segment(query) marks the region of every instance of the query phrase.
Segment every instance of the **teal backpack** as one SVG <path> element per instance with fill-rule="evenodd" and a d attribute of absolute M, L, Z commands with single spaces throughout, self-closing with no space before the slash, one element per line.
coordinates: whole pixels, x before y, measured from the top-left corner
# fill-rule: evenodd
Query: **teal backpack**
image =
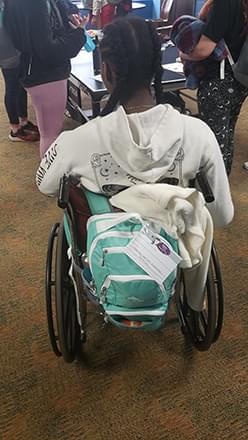
<path fill-rule="evenodd" d="M 150 226 L 136 213 L 132 214 L 124 212 L 114 212 L 106 197 L 84 190 L 92 214 L 87 223 L 87 248 L 86 253 L 89 266 L 84 268 L 82 275 L 85 285 L 90 287 L 91 291 L 104 310 L 105 314 L 105 320 L 109 321 L 121 328 L 132 328 L 146 330 L 156 330 L 162 326 L 174 291 L 176 279 L 176 267 L 180 260 L 177 241 L 166 233 L 163 229 L 159 227 L 159 233 L 153 231 Z M 168 276 L 157 274 L 158 263 L 155 262 L 157 257 L 162 259 L 162 265 L 170 260 Z M 148 258 L 144 258 L 145 253 Z"/>

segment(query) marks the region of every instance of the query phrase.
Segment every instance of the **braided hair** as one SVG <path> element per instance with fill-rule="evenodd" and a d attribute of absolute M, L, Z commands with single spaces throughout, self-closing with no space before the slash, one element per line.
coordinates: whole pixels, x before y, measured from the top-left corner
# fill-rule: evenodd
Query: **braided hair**
<path fill-rule="evenodd" d="M 115 20 L 104 28 L 103 33 L 103 38 L 100 44 L 100 48 L 102 61 L 107 62 L 115 73 L 115 87 L 101 113 L 102 117 L 112 112 L 118 104 L 124 105 L 134 94 L 137 90 L 145 87 L 149 88 L 153 79 L 154 82 L 155 96 L 157 104 L 161 102 L 162 89 L 161 82 L 162 71 L 161 60 L 161 41 L 152 22 L 146 21 L 138 17 L 126 17 Z"/>

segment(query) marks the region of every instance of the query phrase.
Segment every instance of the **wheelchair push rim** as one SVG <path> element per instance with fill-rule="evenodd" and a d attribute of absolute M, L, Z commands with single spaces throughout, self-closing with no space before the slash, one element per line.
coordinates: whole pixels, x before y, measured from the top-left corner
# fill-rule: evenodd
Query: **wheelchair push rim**
<path fill-rule="evenodd" d="M 66 362 L 72 362 L 79 353 L 80 355 L 81 342 L 85 342 L 85 335 L 81 335 L 80 327 L 77 318 L 77 313 L 76 296 L 73 282 L 69 275 L 69 271 L 71 264 L 67 254 L 68 246 L 65 234 L 64 228 L 63 223 L 56 223 L 53 227 L 49 237 L 46 268 L 46 295 L 47 317 L 49 335 L 52 348 L 56 356 L 62 356 Z M 80 307 L 84 306 L 84 314 L 80 314 L 83 327 L 85 326 L 86 318 L 86 307 L 83 300 L 79 300 Z M 77 284 L 80 285 L 78 274 L 75 274 Z"/>
<path fill-rule="evenodd" d="M 180 324 L 183 334 L 188 335 L 190 338 L 194 346 L 200 351 L 204 351 L 208 350 L 211 344 L 217 341 L 221 331 L 223 322 L 224 306 L 224 300 L 222 282 L 220 268 L 218 258 L 215 248 L 213 244 L 205 289 L 205 293 L 203 310 L 199 312 L 192 310 L 188 304 L 187 299 L 185 283 L 183 271 L 180 271 L 178 287 L 176 294 L 176 302 Z"/>
<path fill-rule="evenodd" d="M 224 317 L 224 292 L 220 266 L 218 254 L 214 242 L 212 246 L 211 256 L 212 272 L 213 270 L 214 281 L 216 293 L 216 298 L 217 316 L 216 327 L 213 342 L 217 341 L 220 335 L 222 329 Z"/>
<path fill-rule="evenodd" d="M 55 281 L 53 264 L 54 262 L 54 249 L 56 245 L 58 234 L 58 230 L 60 225 L 59 223 L 55 223 L 52 228 L 48 241 L 48 245 L 46 265 L 46 284 L 45 288 L 46 296 L 46 307 L 48 328 L 48 332 L 52 348 L 56 356 L 60 357 L 62 354 L 59 348 L 57 343 L 58 339 L 58 335 L 55 331 L 54 314 L 53 306 L 55 294 Z"/>
<path fill-rule="evenodd" d="M 56 253 L 56 258 L 55 275 L 56 281 L 55 288 L 56 296 L 55 294 L 56 304 L 56 316 L 59 339 L 60 349 L 63 357 L 66 362 L 72 362 L 75 358 L 79 350 L 81 342 L 80 337 L 80 328 L 77 320 L 76 303 L 76 297 L 73 282 L 69 274 L 71 263 L 67 254 L 68 246 L 62 221 L 58 233 Z"/>

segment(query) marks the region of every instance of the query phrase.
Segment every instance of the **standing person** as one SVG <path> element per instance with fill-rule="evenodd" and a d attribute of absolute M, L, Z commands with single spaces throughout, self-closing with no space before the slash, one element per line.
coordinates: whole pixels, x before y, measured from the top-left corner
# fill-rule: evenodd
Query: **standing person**
<path fill-rule="evenodd" d="M 103 29 L 104 27 L 105 26 L 113 21 L 115 14 L 116 5 L 114 2 L 110 2 L 110 0 L 93 0 L 92 7 L 91 25 L 97 25 L 95 26 L 99 29 Z"/>
<path fill-rule="evenodd" d="M 180 113 L 169 105 L 159 105 L 162 93 L 161 78 L 162 74 L 161 57 L 161 46 L 158 34 L 152 23 L 137 17 L 128 17 L 115 20 L 103 30 L 103 38 L 100 43 L 102 77 L 110 95 L 101 116 L 94 119 L 72 131 L 63 132 L 51 146 L 42 160 L 36 175 L 36 182 L 41 192 L 50 195 L 58 195 L 60 180 L 65 173 L 77 179 L 89 190 L 109 196 L 121 188 L 142 183 L 153 183 L 170 179 L 187 188 L 200 169 L 205 174 L 213 193 L 215 200 L 207 205 L 213 217 L 214 223 L 220 226 L 230 222 L 233 215 L 233 206 L 223 160 L 215 136 L 211 130 L 203 121 Z M 152 80 L 154 84 L 156 103 L 151 92 Z"/>
<path fill-rule="evenodd" d="M 10 131 L 9 138 L 13 141 L 26 141 L 26 142 L 38 140 L 39 136 L 37 127 L 28 120 L 27 115 L 27 93 L 21 85 L 19 80 L 20 72 L 20 54 L 14 47 L 4 25 L 4 7 L 5 5 L 4 0 L 0 0 L 0 22 L 1 42 L 0 64 L 4 80 L 5 87 L 4 102 L 10 125 Z"/>
<path fill-rule="evenodd" d="M 248 89 L 235 79 L 229 62 L 225 60 L 225 65 L 224 80 L 220 76 L 220 63 L 213 60 L 208 65 L 206 73 L 200 82 L 197 94 L 199 113 L 200 117 L 208 124 L 215 134 L 222 153 L 227 173 L 229 175 L 231 171 L 234 149 L 234 131 L 239 114 L 243 103 L 248 94 Z M 202 11 L 200 11 L 200 18 L 205 18 L 206 22 L 206 26 L 198 43 L 192 52 L 188 54 L 181 53 L 182 60 L 189 60 L 196 61 L 208 58 L 215 48 L 218 42 L 223 38 L 228 47 L 235 62 L 237 61 L 247 34 L 248 28 L 248 0 L 208 0 Z"/>
<path fill-rule="evenodd" d="M 40 134 L 40 156 L 42 157 L 50 145 L 61 131 L 63 123 L 67 97 L 67 80 L 71 70 L 70 58 L 75 57 L 85 42 L 84 28 L 84 20 L 78 15 L 67 16 L 68 0 L 7 0 L 5 11 L 5 24 L 15 46 L 21 53 L 20 65 L 21 77 L 21 82 L 31 97 L 35 112 Z"/>

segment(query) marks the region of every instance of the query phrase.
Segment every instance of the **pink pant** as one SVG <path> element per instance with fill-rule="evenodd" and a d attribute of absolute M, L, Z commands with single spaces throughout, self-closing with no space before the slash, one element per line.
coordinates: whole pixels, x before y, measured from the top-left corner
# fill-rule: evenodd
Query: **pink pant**
<path fill-rule="evenodd" d="M 31 97 L 32 102 L 35 112 L 40 135 L 40 157 L 42 158 L 46 151 L 62 130 L 67 97 L 67 80 L 61 80 L 52 82 L 28 88 L 27 91 Z"/>

